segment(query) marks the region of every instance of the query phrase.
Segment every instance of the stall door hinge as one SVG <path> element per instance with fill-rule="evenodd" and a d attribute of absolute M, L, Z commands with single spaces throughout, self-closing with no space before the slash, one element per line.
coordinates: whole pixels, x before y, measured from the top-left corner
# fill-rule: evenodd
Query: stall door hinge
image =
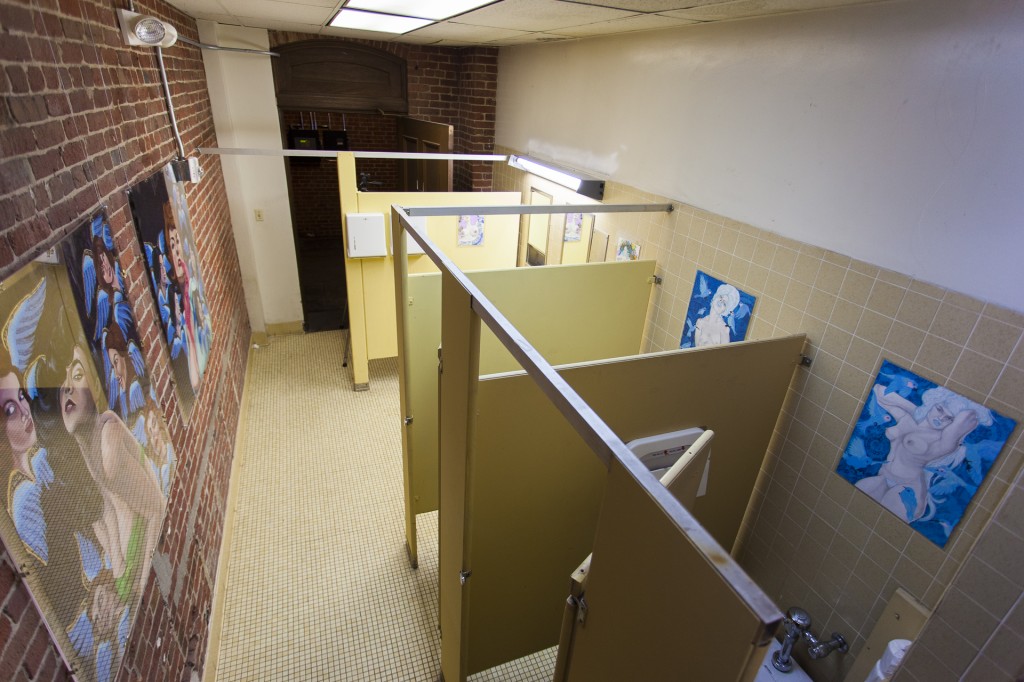
<path fill-rule="evenodd" d="M 403 419 L 403 423 L 408 426 L 412 424 L 414 420 L 412 416 L 408 416 Z"/>
<path fill-rule="evenodd" d="M 459 573 L 460 586 L 464 586 L 472 574 L 472 570 L 461 570 Z"/>

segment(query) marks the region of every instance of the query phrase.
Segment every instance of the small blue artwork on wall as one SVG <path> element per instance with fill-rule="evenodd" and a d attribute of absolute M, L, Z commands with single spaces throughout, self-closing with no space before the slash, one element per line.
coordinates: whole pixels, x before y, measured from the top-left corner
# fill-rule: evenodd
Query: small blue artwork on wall
<path fill-rule="evenodd" d="M 733 285 L 726 283 L 698 270 L 685 320 L 680 344 L 680 348 L 723 344 L 736 341 L 741 341 L 745 338 L 752 310 L 755 303 L 755 297 L 739 290 Z"/>
<path fill-rule="evenodd" d="M 937 545 L 943 548 L 1014 428 L 1016 422 L 885 359 L 837 468 L 837 473 Z"/>

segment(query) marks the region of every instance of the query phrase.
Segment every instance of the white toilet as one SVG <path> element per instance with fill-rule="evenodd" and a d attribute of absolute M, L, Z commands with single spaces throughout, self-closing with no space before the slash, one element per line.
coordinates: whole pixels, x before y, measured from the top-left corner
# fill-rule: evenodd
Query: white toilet
<path fill-rule="evenodd" d="M 803 671 L 795 661 L 793 661 L 793 669 L 787 673 L 781 672 L 774 667 L 771 662 L 771 657 L 774 652 L 778 651 L 782 648 L 780 643 L 773 639 L 768 646 L 754 682 L 812 682 L 811 678 Z"/>

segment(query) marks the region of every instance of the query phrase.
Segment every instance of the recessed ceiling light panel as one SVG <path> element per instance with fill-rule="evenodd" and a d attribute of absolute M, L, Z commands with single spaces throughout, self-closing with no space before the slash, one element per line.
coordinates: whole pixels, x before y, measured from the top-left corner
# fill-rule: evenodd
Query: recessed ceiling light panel
<path fill-rule="evenodd" d="M 495 0 L 350 0 L 345 7 L 368 10 L 410 17 L 420 17 L 435 20 L 442 20 L 492 3 Z"/>
<path fill-rule="evenodd" d="M 434 20 L 361 11 L 346 8 L 341 10 L 330 22 L 330 26 L 398 34 L 403 34 L 431 24 Z"/>

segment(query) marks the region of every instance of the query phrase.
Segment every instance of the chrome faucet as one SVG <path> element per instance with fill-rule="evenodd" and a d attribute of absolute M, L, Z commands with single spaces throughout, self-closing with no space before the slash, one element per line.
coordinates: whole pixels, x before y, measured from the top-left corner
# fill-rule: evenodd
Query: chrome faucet
<path fill-rule="evenodd" d="M 788 673 L 793 669 L 792 650 L 801 637 L 808 640 L 808 651 L 812 659 L 818 659 L 826 656 L 834 650 L 844 653 L 848 651 L 849 647 L 844 637 L 838 633 L 832 633 L 832 639 L 823 642 L 810 631 L 811 619 L 807 612 L 797 607 L 792 607 L 787 611 L 787 615 L 784 620 L 785 636 L 782 643 L 782 648 L 772 655 L 772 665 L 779 671 Z"/>

